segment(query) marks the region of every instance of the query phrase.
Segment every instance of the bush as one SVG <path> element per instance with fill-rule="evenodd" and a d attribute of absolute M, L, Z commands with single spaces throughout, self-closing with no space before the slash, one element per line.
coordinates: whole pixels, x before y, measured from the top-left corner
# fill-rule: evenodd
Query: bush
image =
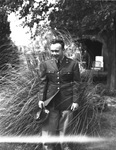
<path fill-rule="evenodd" d="M 40 135 L 41 125 L 37 125 L 39 124 L 34 120 L 35 111 L 36 112 L 38 108 L 38 104 L 39 96 L 38 98 L 39 86 L 39 80 L 40 82 L 39 73 L 39 68 L 40 58 L 44 58 L 42 53 L 38 53 L 38 55 L 34 50 L 29 54 L 25 53 L 23 56 L 25 59 L 24 64 L 23 62 L 19 69 L 14 69 L 12 66 L 8 67 L 6 72 L 4 76 L 1 76 L 0 81 L 0 87 L 2 94 L 2 100 L 0 106 L 0 134 L 3 135 Z M 74 134 L 88 134 L 94 135 L 97 131 L 96 127 L 99 123 L 98 114 L 98 107 L 102 102 L 101 98 L 100 97 L 100 93 L 98 93 L 99 85 L 94 85 L 92 82 L 92 78 L 91 74 L 88 74 L 79 85 L 77 83 L 77 93 L 79 97 L 79 110 L 74 113 L 74 117 L 72 123 L 73 127 L 72 132 Z M 40 57 L 40 54 L 42 54 L 42 57 Z"/>

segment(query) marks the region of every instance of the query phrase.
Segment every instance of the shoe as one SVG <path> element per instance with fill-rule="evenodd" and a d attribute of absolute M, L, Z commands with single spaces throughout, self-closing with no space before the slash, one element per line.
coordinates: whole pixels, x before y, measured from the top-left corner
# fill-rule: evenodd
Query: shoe
<path fill-rule="evenodd" d="M 66 144 L 62 143 L 64 144 L 61 144 L 61 149 L 64 150 L 71 150 L 69 146 L 67 146 L 69 145 L 65 143 Z"/>
<path fill-rule="evenodd" d="M 52 145 L 44 145 L 43 148 L 43 150 L 54 150 L 54 146 Z"/>
<path fill-rule="evenodd" d="M 72 150 L 67 146 L 62 149 L 64 150 Z"/>

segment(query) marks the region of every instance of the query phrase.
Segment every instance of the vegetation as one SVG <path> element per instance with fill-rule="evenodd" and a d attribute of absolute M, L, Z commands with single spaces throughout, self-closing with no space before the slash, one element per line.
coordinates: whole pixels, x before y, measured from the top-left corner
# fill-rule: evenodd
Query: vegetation
<path fill-rule="evenodd" d="M 8 17 L 5 10 L 2 8 L 0 8 L 0 30 L 1 28 L 0 33 L 0 69 L 2 73 L 2 70 L 7 70 L 8 64 L 12 65 L 14 67 L 18 66 L 20 62 L 19 61 L 19 54 L 18 49 L 11 40 L 10 37 L 10 33 L 11 33 L 10 29 L 10 25 L 7 19 L 8 19 Z"/>
<path fill-rule="evenodd" d="M 1 1 L 0 4 L 7 12 L 16 12 L 19 14 L 19 18 L 25 18 L 24 25 L 25 26 L 26 25 L 30 27 L 30 31 L 33 27 L 36 27 L 36 32 L 32 33 L 32 37 L 38 36 L 40 33 L 40 29 L 44 28 L 49 27 L 53 30 L 55 29 L 61 32 L 68 31 L 72 36 L 78 38 L 76 37 L 82 38 L 87 35 L 96 35 L 102 38 L 105 43 L 106 48 L 105 52 L 107 57 L 106 64 L 107 62 L 108 72 L 107 84 L 110 91 L 114 91 L 116 88 L 116 80 L 115 61 L 116 57 L 115 52 L 115 42 L 115 33 L 116 3 L 115 1 L 103 0 L 98 1 L 86 0 L 62 0 L 64 1 L 58 0 L 51 1 L 43 0 L 36 1 L 34 0 L 24 0 L 18 1 L 4 0 L 6 1 Z"/>
<path fill-rule="evenodd" d="M 98 1 L 84 0 L 71 0 L 73 1 L 67 0 L 62 1 L 58 0 L 53 1 L 41 0 L 37 1 L 31 0 L 26 0 L 28 1 L 23 0 L 19 1 L 12 0 L 1 1 L 1 6 L 4 6 L 7 10 L 12 11 L 19 11 L 20 17 L 25 17 L 25 22 L 27 26 L 33 27 L 34 23 L 37 23 L 39 26 L 41 20 L 45 21 L 45 19 L 49 19 L 46 21 L 50 21 L 50 25 L 54 28 L 61 29 L 65 29 L 69 31 L 77 31 L 77 36 L 79 31 L 80 33 L 81 31 L 83 35 L 83 31 L 94 30 L 96 27 L 98 32 L 102 32 L 104 30 L 112 30 L 113 28 L 113 23 L 114 25 L 113 19 L 115 15 L 116 11 L 116 2 L 114 1 L 102 0 Z M 73 12 L 71 11 L 74 10 Z"/>
<path fill-rule="evenodd" d="M 23 61 L 19 68 L 15 69 L 12 64 L 16 64 L 16 58 L 14 62 L 12 59 L 6 64 L 7 68 L 4 72 L 4 65 L 0 66 L 2 70 L 0 76 L 0 94 L 1 98 L 0 105 L 0 135 L 39 135 L 40 133 L 41 126 L 34 120 L 34 116 L 38 108 L 39 76 L 39 65 L 40 61 L 44 60 L 50 57 L 49 52 L 49 43 L 51 39 L 60 36 L 65 42 L 67 47 L 67 51 L 72 52 L 69 50 L 77 46 L 72 37 L 75 33 L 80 36 L 87 34 L 100 34 L 101 36 L 108 35 L 107 41 L 115 29 L 115 13 L 116 2 L 114 1 L 111 2 L 107 1 L 96 1 L 94 2 L 90 0 L 71 0 L 57 1 L 54 3 L 50 3 L 46 0 L 40 0 L 39 2 L 32 0 L 25 1 L 23 0 L 19 1 L 15 0 L 1 0 L 0 5 L 4 10 L 5 12 L 18 11 L 20 15 L 20 18 L 25 18 L 24 25 L 28 25 L 31 29 L 37 23 L 35 35 L 32 34 L 32 37 L 36 39 L 36 35 L 38 39 L 35 44 L 35 47 L 32 48 L 30 53 L 28 55 L 26 52 L 22 54 Z M 107 105 L 104 96 L 107 91 L 102 84 L 95 85 L 92 81 L 92 74 L 86 74 L 81 83 L 77 86 L 80 102 L 80 107 L 78 111 L 74 115 L 74 119 L 72 123 L 73 127 L 72 133 L 76 135 L 79 134 L 85 134 L 94 136 L 99 135 L 99 131 L 101 118 L 99 117 Z M 11 58 L 11 54 L 8 58 L 8 52 L 14 52 L 15 48 L 12 50 L 12 44 L 8 41 L 10 44 L 1 45 L 1 48 L 4 49 L 4 54 L 0 53 L 2 57 L 3 55 L 9 59 Z M 115 84 L 111 85 L 115 80 L 115 67 L 112 66 L 113 74 L 109 71 L 109 88 L 115 90 Z M 114 43 L 111 51 L 110 48 L 114 39 L 109 40 L 108 47 L 111 53 L 112 50 L 115 52 Z M 32 145 L 31 149 L 35 149 L 39 147 L 39 145 Z M 17 53 L 10 53 L 13 55 L 13 58 L 17 57 Z M 112 74 L 113 76 L 113 81 L 110 82 Z M 110 65 L 114 64 L 113 60 Z M 2 62 L 6 59 L 1 59 Z M 23 146 L 28 149 L 24 144 Z M 27 51 L 29 53 L 29 47 Z M 8 31 L 8 36 L 10 33 Z M 36 48 L 38 51 L 37 53 Z"/>
<path fill-rule="evenodd" d="M 37 59 L 35 59 L 34 55 L 30 54 L 31 57 L 27 57 L 29 61 L 22 65 L 18 70 L 11 68 L 7 69 L 7 74 L 3 77 L 0 78 L 1 101 L 0 102 L 0 134 L 3 135 L 12 136 L 10 135 L 22 136 L 37 135 L 37 136 L 41 134 L 41 125 L 40 125 L 36 122 L 34 118 L 35 114 L 38 109 L 38 104 L 37 104 L 39 99 L 37 95 L 38 95 L 39 89 L 39 67 L 37 71 L 37 68 L 36 64 Z M 75 135 L 81 134 L 95 136 L 100 136 L 99 134 L 100 123 L 101 119 L 99 115 L 103 112 L 104 108 L 106 102 L 102 98 L 102 93 L 103 89 L 101 85 L 94 85 L 92 82 L 92 77 L 89 73 L 88 77 L 84 78 L 80 85 L 77 85 L 77 91 L 79 95 L 79 102 L 80 107 L 78 111 L 76 112 L 75 112 L 72 124 L 73 125 L 72 132 Z M 32 144 L 24 143 L 18 144 L 12 143 L 14 144 L 3 144 L 1 145 L 2 149 L 6 147 L 6 148 L 19 149 L 25 150 L 28 149 L 34 150 L 39 149 L 41 150 L 41 144 Z M 77 145 L 72 144 L 73 150 L 77 147 L 78 147 L 78 143 Z M 34 61 L 31 60 L 36 60 Z"/>
<path fill-rule="evenodd" d="M 30 54 L 24 53 L 23 56 L 25 64 L 23 62 L 19 69 L 14 69 L 11 67 L 8 68 L 5 76 L 1 77 L 0 84 L 1 82 L 0 87 L 2 95 L 2 99 L 0 107 L 0 134 L 3 135 L 38 135 L 40 134 L 41 124 L 40 127 L 36 121 L 35 122 L 34 116 L 36 112 L 38 109 L 38 104 L 39 96 L 38 98 L 39 86 L 39 65 L 41 58 L 44 59 L 44 57 L 40 57 L 41 52 L 37 55 L 36 51 L 33 49 Z M 98 124 L 99 120 L 97 117 L 98 113 L 98 108 L 99 110 L 100 106 L 102 111 L 102 108 L 100 105 L 102 105 L 104 109 L 104 105 L 103 101 L 101 101 L 100 97 L 100 93 L 98 93 L 98 89 L 96 85 L 93 85 L 91 76 L 89 74 L 88 77 L 84 78 L 80 85 L 77 85 L 77 92 L 79 95 L 80 106 L 79 112 L 75 113 L 75 115 L 74 119 L 72 123 L 74 126 L 73 131 L 72 129 L 73 134 L 88 134 L 95 135 L 97 130 L 95 130 L 95 129 Z M 66 39 L 67 36 L 62 35 L 63 39 Z M 70 42 L 68 46 L 69 50 L 70 48 Z M 46 36 L 43 37 L 46 39 Z"/>

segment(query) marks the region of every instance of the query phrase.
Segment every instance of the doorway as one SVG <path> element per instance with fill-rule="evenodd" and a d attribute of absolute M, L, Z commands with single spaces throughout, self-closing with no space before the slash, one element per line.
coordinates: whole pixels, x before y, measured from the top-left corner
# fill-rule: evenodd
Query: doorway
<path fill-rule="evenodd" d="M 100 42 L 96 40 L 84 39 L 82 39 L 81 43 L 82 43 L 84 50 L 86 50 L 90 58 L 88 59 L 90 59 L 89 62 L 88 69 L 92 69 L 91 68 L 93 64 L 94 61 L 95 63 L 95 57 L 98 56 L 102 56 L 102 48 L 103 44 Z"/>

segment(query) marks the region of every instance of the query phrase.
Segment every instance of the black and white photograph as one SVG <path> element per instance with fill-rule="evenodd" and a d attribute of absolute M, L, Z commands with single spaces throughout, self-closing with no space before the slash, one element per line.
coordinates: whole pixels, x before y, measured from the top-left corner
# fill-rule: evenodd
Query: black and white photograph
<path fill-rule="evenodd" d="M 116 150 L 116 1 L 114 0 L 0 0 L 0 150 Z"/>

